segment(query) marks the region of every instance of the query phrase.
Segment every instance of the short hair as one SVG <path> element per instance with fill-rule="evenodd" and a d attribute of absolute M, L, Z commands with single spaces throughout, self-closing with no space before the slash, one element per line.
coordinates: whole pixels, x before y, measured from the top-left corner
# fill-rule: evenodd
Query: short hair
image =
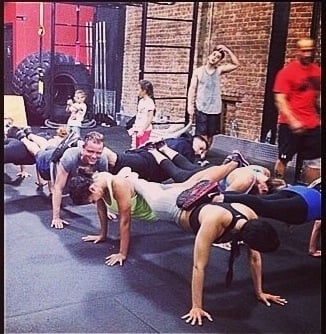
<path fill-rule="evenodd" d="M 99 143 L 104 143 L 104 138 L 103 134 L 100 133 L 96 131 L 91 131 L 87 133 L 84 138 L 84 142 L 86 145 L 88 141 L 92 141 L 94 143 L 101 144 Z"/>
<path fill-rule="evenodd" d="M 89 189 L 90 185 L 94 183 L 93 182 L 92 173 L 88 171 L 84 168 L 78 168 L 77 172 L 77 176 L 72 177 L 69 182 L 69 193 L 70 197 L 75 205 L 82 205 L 89 204 L 89 197 L 91 193 Z"/>
<path fill-rule="evenodd" d="M 225 54 L 224 50 L 220 49 L 222 48 L 214 47 L 211 53 L 214 53 L 212 52 L 217 51 L 221 53 L 221 59 L 220 60 L 224 59 L 225 58 Z"/>
<path fill-rule="evenodd" d="M 251 219 L 246 222 L 240 232 L 242 240 L 247 244 L 250 248 L 260 252 L 270 252 L 274 251 L 279 247 L 280 243 L 278 235 L 275 229 L 271 225 L 266 218 L 258 218 L 254 219 Z"/>

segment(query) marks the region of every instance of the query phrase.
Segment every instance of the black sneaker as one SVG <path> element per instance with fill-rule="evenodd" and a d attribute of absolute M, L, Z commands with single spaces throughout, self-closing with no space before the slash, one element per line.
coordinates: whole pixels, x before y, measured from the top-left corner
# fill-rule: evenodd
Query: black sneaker
<path fill-rule="evenodd" d="M 158 150 L 167 144 L 166 143 L 164 140 L 161 140 L 155 143 L 156 150 L 157 149 Z"/>
<path fill-rule="evenodd" d="M 239 150 L 233 150 L 232 153 L 232 160 L 238 162 L 238 167 L 245 167 L 250 165 L 251 164 L 247 161 Z"/>
<path fill-rule="evenodd" d="M 25 135 L 24 129 L 21 129 L 17 131 L 16 133 L 16 137 L 19 141 L 20 140 L 26 137 L 26 133 Z"/>
<path fill-rule="evenodd" d="M 228 155 L 224 160 L 222 163 L 224 165 L 228 164 L 230 162 L 234 160 L 232 158 L 234 157 L 232 155 Z"/>
<path fill-rule="evenodd" d="M 70 132 L 61 142 L 58 146 L 54 151 L 52 155 L 51 160 L 52 162 L 56 163 L 59 161 L 66 149 L 77 145 L 78 140 L 80 140 L 81 139 L 77 136 L 76 136 L 74 132 Z"/>
<path fill-rule="evenodd" d="M 178 207 L 185 210 L 189 210 L 198 205 L 205 203 L 209 203 L 211 200 L 208 195 L 213 192 L 217 195 L 219 191 L 218 183 L 216 181 L 202 180 L 190 188 L 183 191 L 177 198 L 176 202 Z"/>
<path fill-rule="evenodd" d="M 29 126 L 27 126 L 23 128 L 24 132 L 26 135 L 27 138 L 29 134 L 33 133 L 32 128 Z"/>

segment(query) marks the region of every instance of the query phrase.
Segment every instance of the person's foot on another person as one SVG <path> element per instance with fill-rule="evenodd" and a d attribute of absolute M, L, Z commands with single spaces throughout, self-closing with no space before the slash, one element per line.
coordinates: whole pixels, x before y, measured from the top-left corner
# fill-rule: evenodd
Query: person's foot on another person
<path fill-rule="evenodd" d="M 238 150 L 233 150 L 232 153 L 232 161 L 234 161 L 238 162 L 238 167 L 245 167 L 250 165 L 250 164 L 244 157 L 242 153 Z"/>

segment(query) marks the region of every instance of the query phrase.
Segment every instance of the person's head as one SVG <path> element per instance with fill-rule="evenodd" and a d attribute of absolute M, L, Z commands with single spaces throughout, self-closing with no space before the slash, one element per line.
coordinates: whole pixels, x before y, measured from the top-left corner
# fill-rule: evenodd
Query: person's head
<path fill-rule="evenodd" d="M 308 65 L 314 61 L 315 44 L 313 39 L 309 38 L 302 38 L 297 41 L 297 57 L 299 61 L 302 65 Z"/>
<path fill-rule="evenodd" d="M 85 91 L 81 89 L 77 89 L 75 92 L 74 97 L 74 101 L 77 103 L 81 103 L 85 102 L 87 96 Z"/>
<path fill-rule="evenodd" d="M 211 53 L 209 54 L 208 59 L 208 63 L 213 66 L 216 66 L 225 56 L 225 52 L 223 50 L 216 47 L 215 47 Z"/>
<path fill-rule="evenodd" d="M 85 135 L 84 142 L 82 148 L 81 159 L 85 164 L 90 165 L 95 165 L 98 160 L 100 159 L 104 146 L 104 138 L 102 134 L 96 131 L 91 131 Z"/>
<path fill-rule="evenodd" d="M 56 131 L 56 135 L 59 137 L 63 138 L 67 136 L 68 135 L 67 128 L 66 126 L 61 126 L 57 128 Z"/>
<path fill-rule="evenodd" d="M 85 205 L 96 202 L 104 196 L 104 188 L 102 187 L 100 182 L 96 182 L 96 176 L 99 173 L 94 173 L 86 168 L 81 168 L 81 166 L 78 170 L 77 175 L 71 178 L 69 184 L 69 193 L 70 197 L 75 205 Z"/>
<path fill-rule="evenodd" d="M 193 138 L 193 142 L 192 146 L 194 153 L 196 156 L 200 156 L 201 159 L 204 159 L 206 155 L 209 148 L 209 145 L 206 139 L 200 135 L 195 135 Z"/>
<path fill-rule="evenodd" d="M 250 248 L 260 252 L 270 252 L 274 251 L 279 247 L 280 243 L 278 235 L 275 229 L 271 225 L 266 218 L 258 218 L 254 219 L 249 219 L 243 226 L 240 231 L 241 238 Z"/>
<path fill-rule="evenodd" d="M 286 183 L 284 180 L 285 179 L 274 177 L 270 177 L 266 182 L 268 189 L 268 194 L 273 193 L 277 191 L 282 188 L 286 187 L 287 184 Z"/>
<path fill-rule="evenodd" d="M 140 80 L 139 83 L 139 89 L 138 94 L 140 98 L 142 98 L 147 95 L 148 96 L 154 100 L 154 91 L 153 86 L 151 82 L 147 80 Z"/>

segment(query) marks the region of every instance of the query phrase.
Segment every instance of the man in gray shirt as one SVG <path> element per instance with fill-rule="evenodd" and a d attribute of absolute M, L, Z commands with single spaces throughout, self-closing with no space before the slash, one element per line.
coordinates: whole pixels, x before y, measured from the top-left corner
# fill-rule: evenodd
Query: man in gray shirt
<path fill-rule="evenodd" d="M 102 153 L 104 146 L 104 140 L 103 135 L 96 131 L 92 131 L 85 135 L 84 142 L 79 142 L 77 147 L 68 148 L 64 153 L 56 166 L 56 173 L 52 191 L 52 203 L 53 213 L 51 227 L 62 229 L 65 224 L 70 224 L 60 217 L 60 210 L 63 191 L 68 181 L 72 176 L 76 176 L 78 168 L 82 167 L 87 168 L 93 171 L 107 171 L 108 165 L 107 158 Z"/>
<path fill-rule="evenodd" d="M 210 147 L 212 142 L 213 136 L 220 131 L 220 115 L 222 111 L 222 106 L 220 80 L 221 75 L 235 70 L 240 64 L 238 59 L 229 48 L 224 45 L 219 45 L 213 49 L 213 50 L 209 56 L 205 65 L 201 66 L 194 70 L 190 85 L 188 92 L 188 103 L 187 110 L 191 120 L 192 120 L 196 110 L 196 127 L 195 134 L 203 136 L 207 141 Z M 231 59 L 231 63 L 218 64 L 222 61 L 227 53 Z"/>

